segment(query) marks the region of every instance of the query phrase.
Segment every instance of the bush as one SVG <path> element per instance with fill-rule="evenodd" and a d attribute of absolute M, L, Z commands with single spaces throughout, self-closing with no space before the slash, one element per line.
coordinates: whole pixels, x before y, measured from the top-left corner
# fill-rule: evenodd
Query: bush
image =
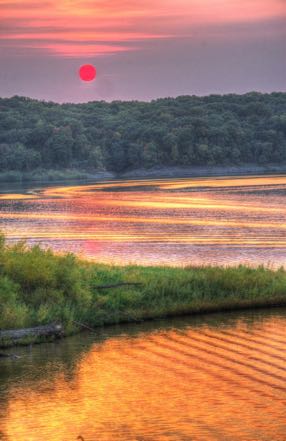
<path fill-rule="evenodd" d="M 72 254 L 58 255 L 49 250 L 44 250 L 37 246 L 29 247 L 23 242 L 8 247 L 0 234 L 0 328 L 17 328 L 42 324 L 58 321 L 64 324 L 67 334 L 78 330 L 77 322 L 82 322 L 91 327 L 108 324 L 181 314 L 267 305 L 286 305 L 286 271 L 282 268 L 275 270 L 264 267 L 252 268 L 241 265 L 237 267 L 188 267 L 184 268 L 127 266 L 119 267 L 81 261 Z M 97 289 L 102 285 L 117 284 L 122 282 L 141 282 L 136 286 L 121 286 L 110 289 Z"/>

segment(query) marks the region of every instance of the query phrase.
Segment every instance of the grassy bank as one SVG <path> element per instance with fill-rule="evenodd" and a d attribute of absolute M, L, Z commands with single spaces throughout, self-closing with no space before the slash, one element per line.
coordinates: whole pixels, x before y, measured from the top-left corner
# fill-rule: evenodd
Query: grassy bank
<path fill-rule="evenodd" d="M 129 322 L 174 315 L 269 305 L 286 305 L 286 270 L 280 269 L 275 271 L 264 267 L 254 269 L 244 266 L 232 268 L 214 267 L 188 267 L 184 268 L 127 266 L 121 267 L 84 262 L 69 254 L 63 256 L 55 255 L 51 250 L 45 251 L 36 246 L 28 249 L 23 242 L 8 247 L 1 236 L 0 245 L 0 330 L 42 325 L 53 322 L 63 322 L 67 335 L 80 330 L 76 322 L 80 322 L 92 327 L 123 322 Z M 127 282 L 141 284 L 137 285 L 120 286 L 109 289 L 100 287 L 104 285 L 114 285 Z M 2 346 L 8 343 L 0 341 Z"/>

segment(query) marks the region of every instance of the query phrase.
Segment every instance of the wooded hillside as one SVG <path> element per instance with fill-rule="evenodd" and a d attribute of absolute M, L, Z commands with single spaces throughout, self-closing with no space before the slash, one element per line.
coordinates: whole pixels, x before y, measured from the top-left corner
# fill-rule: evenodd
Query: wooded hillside
<path fill-rule="evenodd" d="M 137 168 L 149 168 L 153 166 L 226 165 L 286 163 L 286 93 L 259 94 L 255 92 L 243 95 L 212 95 L 207 97 L 185 96 L 155 100 L 149 103 L 143 102 L 91 102 L 83 104 L 60 104 L 39 101 L 17 96 L 9 99 L 0 99 L 0 172 L 12 170 L 26 172 L 38 169 L 50 169 L 107 170 L 119 172 Z"/>

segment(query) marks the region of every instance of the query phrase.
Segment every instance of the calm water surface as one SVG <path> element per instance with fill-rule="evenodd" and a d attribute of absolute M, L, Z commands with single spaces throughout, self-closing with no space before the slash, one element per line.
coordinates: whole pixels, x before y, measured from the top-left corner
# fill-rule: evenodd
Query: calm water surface
<path fill-rule="evenodd" d="M 0 359 L 0 441 L 72 441 L 81 435 L 85 441 L 213 441 L 286 441 L 286 309 L 272 311 L 208 316 L 105 329 L 94 334 L 84 334 L 53 344 L 14 349 L 21 359 Z M 123 181 L 81 185 L 14 188 L 2 185 L 0 197 L 0 227 L 11 241 L 27 238 L 29 243 L 38 243 L 61 251 L 70 250 L 89 258 L 104 262 L 154 264 L 234 264 L 238 263 L 286 265 L 286 176 L 265 176 L 167 180 Z"/>
<path fill-rule="evenodd" d="M 87 441 L 166 441 L 286 441 L 286 309 L 212 315 L 109 328 L 92 334 L 82 334 L 57 343 L 26 348 L 12 349 L 22 358 L 16 360 L 0 359 L 0 439 L 7 441 L 73 441 L 80 435 Z"/>
<path fill-rule="evenodd" d="M 32 243 L 40 243 L 44 246 L 50 246 L 57 250 L 68 250 L 101 262 L 180 265 L 185 264 L 235 264 L 239 263 L 281 265 L 286 264 L 286 176 L 255 176 L 253 177 L 237 177 L 147 180 L 129 181 L 116 181 L 85 185 L 53 187 L 12 189 L 2 184 L 0 199 L 0 227 L 11 240 L 26 238 Z"/>

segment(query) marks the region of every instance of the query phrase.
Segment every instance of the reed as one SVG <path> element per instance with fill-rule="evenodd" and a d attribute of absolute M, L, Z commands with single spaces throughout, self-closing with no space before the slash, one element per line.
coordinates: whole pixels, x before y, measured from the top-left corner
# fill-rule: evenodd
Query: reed
<path fill-rule="evenodd" d="M 286 271 L 282 268 L 276 270 L 263 266 L 253 268 L 242 265 L 235 267 L 215 267 L 211 266 L 197 267 L 188 266 L 183 268 L 166 267 L 116 266 L 84 261 L 71 254 L 59 255 L 50 250 L 43 250 L 38 246 L 28 247 L 23 241 L 9 247 L 6 243 L 2 235 L 0 241 L 0 329 L 11 329 L 41 325 L 60 321 L 64 326 L 66 335 L 79 331 L 81 322 L 91 328 L 108 324 L 115 324 L 169 316 L 275 305 L 286 305 Z"/>

